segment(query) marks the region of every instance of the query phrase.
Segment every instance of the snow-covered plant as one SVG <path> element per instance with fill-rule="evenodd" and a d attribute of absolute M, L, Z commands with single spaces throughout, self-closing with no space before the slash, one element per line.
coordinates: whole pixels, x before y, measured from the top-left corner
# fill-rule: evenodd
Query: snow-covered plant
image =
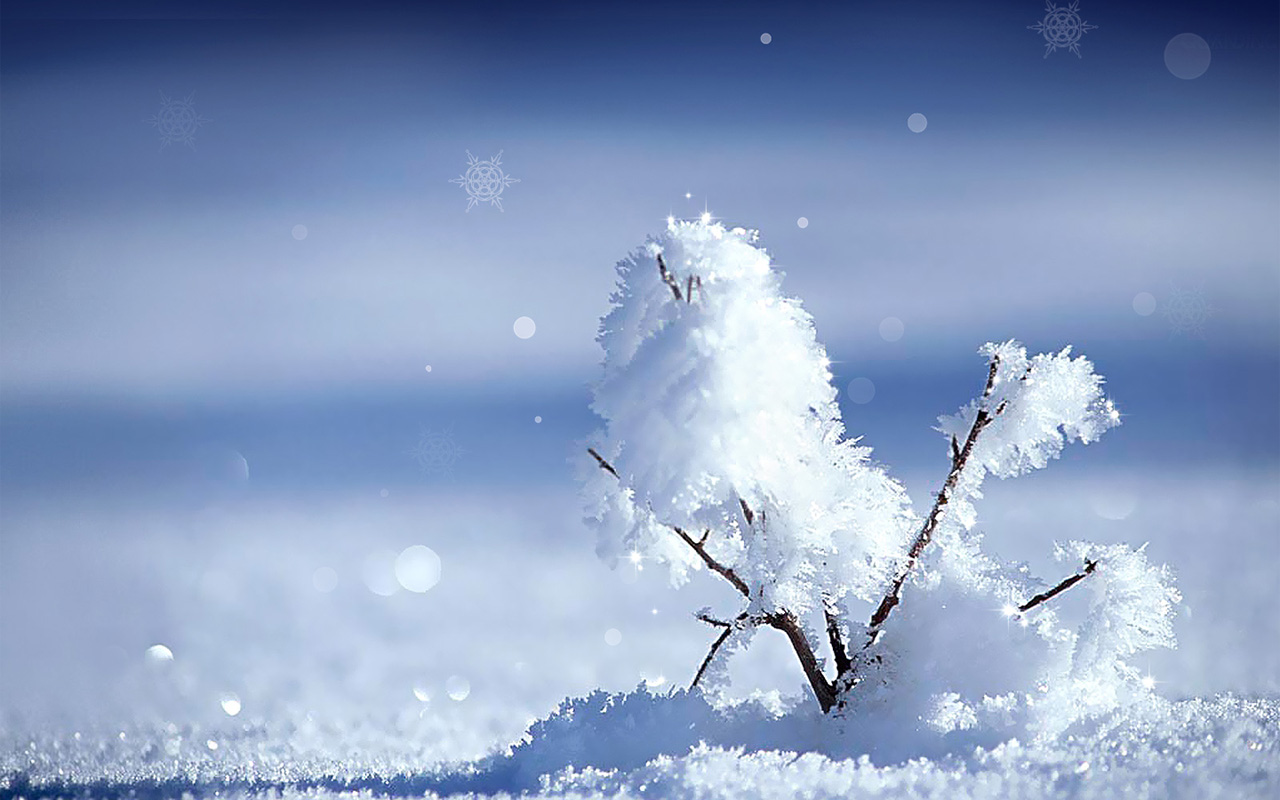
<path fill-rule="evenodd" d="M 985 476 L 1012 477 L 1047 465 L 1069 441 L 1093 442 L 1120 419 L 1090 361 L 1063 351 L 1031 357 L 1014 341 L 982 347 L 989 368 L 980 396 L 939 423 L 949 448 L 950 470 L 927 515 L 915 513 L 901 485 L 871 460 L 871 449 L 844 434 L 827 356 L 801 303 L 781 293 L 781 277 L 751 231 L 705 221 L 670 221 L 666 230 L 619 264 L 612 309 L 602 321 L 603 375 L 595 386 L 592 408 L 605 424 L 590 440 L 583 475 L 588 521 L 599 534 L 598 553 L 612 564 L 623 558 L 666 563 L 677 586 L 704 566 L 741 595 L 739 613 L 718 618 L 705 609 L 696 615 L 719 632 L 693 680 L 695 686 L 722 682 L 724 661 L 762 626 L 785 634 L 823 711 L 849 708 L 905 687 L 919 699 L 920 717 L 941 728 L 965 727 L 981 713 L 1008 717 L 1052 705 L 1092 711 L 1112 706 L 1145 687 L 1123 659 L 1153 646 L 1173 646 L 1169 618 L 1178 598 L 1166 571 L 1148 568 L 1143 551 L 1072 543 L 1058 552 L 1079 564 L 1079 571 L 1051 587 L 985 553 L 972 530 Z M 1093 584 L 1098 598 L 1079 632 L 1063 628 L 1053 611 L 1053 598 L 1084 580 Z M 981 663 L 992 645 L 1019 651 L 1005 668 L 962 667 L 965 655 Z M 998 618 L 998 625 L 987 623 L 959 619 L 958 612 Z M 1094 687 L 1087 705 L 1078 701 L 1085 686 Z"/>

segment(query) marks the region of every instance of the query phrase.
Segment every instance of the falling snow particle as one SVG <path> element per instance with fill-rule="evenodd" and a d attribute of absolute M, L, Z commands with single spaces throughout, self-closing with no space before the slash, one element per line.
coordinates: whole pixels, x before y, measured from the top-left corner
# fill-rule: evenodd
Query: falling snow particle
<path fill-rule="evenodd" d="M 857 404 L 865 404 L 870 402 L 873 398 L 875 394 L 875 388 L 873 383 L 870 379 L 863 377 L 858 377 L 850 381 L 847 388 L 847 393 L 850 400 Z"/>
<path fill-rule="evenodd" d="M 441 559 L 432 549 L 422 545 L 415 545 L 407 548 L 397 557 L 394 568 L 397 580 L 404 589 L 417 593 L 426 593 L 438 583 L 441 573 Z"/>
<path fill-rule="evenodd" d="M 432 366 L 430 365 L 426 365 L 425 367 L 425 371 L 429 373 L 432 372 Z"/>
<path fill-rule="evenodd" d="M 879 333 L 883 340 L 890 342 L 895 342 L 901 339 L 904 333 L 904 324 L 899 318 L 893 317 L 887 317 L 879 324 Z"/>
<path fill-rule="evenodd" d="M 604 640 L 608 646 L 617 646 L 622 641 L 622 634 L 617 628 L 609 628 L 604 635 Z"/>
<path fill-rule="evenodd" d="M 174 657 L 173 653 L 170 648 L 162 644 L 155 644 L 146 649 L 146 656 L 149 662 L 154 663 L 165 663 L 173 661 Z"/>
<path fill-rule="evenodd" d="M 535 423 L 539 424 L 542 422 L 542 418 L 539 414 L 539 416 L 535 416 L 534 419 Z"/>
<path fill-rule="evenodd" d="M 448 678 L 446 682 L 446 690 L 450 698 L 455 701 L 460 702 L 464 700 L 469 696 L 471 689 L 469 681 L 464 678 L 455 675 Z"/>
<path fill-rule="evenodd" d="M 1203 293 L 1196 289 L 1172 289 L 1163 302 L 1164 313 L 1170 325 L 1172 335 L 1184 334 L 1198 338 L 1204 338 L 1204 325 L 1215 310 L 1207 301 Z"/>
<path fill-rule="evenodd" d="M 312 583 L 315 590 L 321 593 L 328 593 L 333 591 L 336 587 L 338 583 L 338 576 L 335 570 L 327 566 L 323 566 L 316 569 L 312 576 Z"/>
<path fill-rule="evenodd" d="M 209 750 L 213 751 L 217 751 L 219 744 L 214 740 L 210 739 L 206 741 L 206 746 Z"/>
<path fill-rule="evenodd" d="M 308 229 L 305 225 L 299 224 L 292 227 L 292 237 L 300 241 L 305 239 L 308 234 Z"/>
<path fill-rule="evenodd" d="M 763 33 L 760 37 L 760 41 L 764 44 L 769 44 L 772 40 L 771 34 L 767 33 Z"/>
<path fill-rule="evenodd" d="M 502 150 L 490 160 L 481 161 L 467 150 L 468 168 L 463 175 L 449 181 L 458 184 L 466 191 L 469 199 L 466 211 L 470 211 L 478 203 L 487 202 L 503 211 L 501 196 L 506 187 L 520 181 L 507 175 L 501 167 Z"/>
<path fill-rule="evenodd" d="M 522 316 L 515 320 L 513 326 L 513 330 L 516 336 L 522 339 L 529 339 L 536 333 L 536 324 L 530 317 Z"/>
<path fill-rule="evenodd" d="M 1059 7 L 1050 0 L 1046 4 L 1046 14 L 1041 22 L 1027 27 L 1042 34 L 1046 42 L 1045 58 L 1060 47 L 1081 56 L 1079 44 L 1083 34 L 1098 27 L 1082 20 L 1078 12 L 1079 2 L 1073 2 L 1065 7 Z"/>
<path fill-rule="evenodd" d="M 1192 33 L 1182 33 L 1172 38 L 1167 44 L 1164 51 L 1164 61 L 1171 74 L 1183 80 L 1192 80 L 1204 74 L 1210 66 L 1211 58 L 1211 47 L 1202 37 Z"/>
<path fill-rule="evenodd" d="M 1134 296 L 1132 303 L 1133 310 L 1140 316 L 1149 316 L 1155 311 L 1157 303 L 1155 297 L 1151 294 L 1147 292 L 1141 292 Z"/>
<path fill-rule="evenodd" d="M 802 217 L 798 218 L 796 223 L 799 228 L 803 229 L 808 227 L 809 221 L 807 217 Z"/>
<path fill-rule="evenodd" d="M 451 427 L 437 432 L 422 427 L 417 445 L 408 454 L 416 461 L 423 472 L 440 476 L 450 475 L 457 460 L 465 451 L 455 442 Z"/>
<path fill-rule="evenodd" d="M 162 103 L 160 111 L 147 121 L 159 130 L 161 137 L 161 150 L 174 142 L 184 143 L 193 150 L 195 149 L 195 134 L 200 125 L 210 121 L 200 116 L 193 107 L 194 92 L 184 100 L 174 100 L 161 93 Z"/>
<path fill-rule="evenodd" d="M 219 702 L 222 709 L 228 716 L 237 716 L 240 712 L 242 707 L 240 699 L 235 693 L 228 692 L 222 695 Z"/>
<path fill-rule="evenodd" d="M 415 698 L 419 701 L 424 703 L 429 702 L 430 698 L 429 691 L 424 687 L 420 685 L 415 685 L 412 691 Z"/>
<path fill-rule="evenodd" d="M 389 496 L 389 490 L 385 488 L 382 488 L 379 493 L 381 497 L 385 498 Z"/>
<path fill-rule="evenodd" d="M 909 130 L 915 133 L 923 132 L 927 126 L 927 119 L 925 115 L 917 112 L 912 114 L 908 118 L 907 123 Z"/>

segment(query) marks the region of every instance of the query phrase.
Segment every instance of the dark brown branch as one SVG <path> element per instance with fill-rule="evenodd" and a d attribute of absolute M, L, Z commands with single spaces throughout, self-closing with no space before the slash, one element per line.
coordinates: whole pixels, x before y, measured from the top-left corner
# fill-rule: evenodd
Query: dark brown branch
<path fill-rule="evenodd" d="M 733 632 L 733 628 L 728 625 L 713 643 L 707 655 L 702 662 L 697 671 L 690 685 L 690 689 L 697 687 L 701 679 L 712 662 L 718 650 L 727 640 Z"/>
<path fill-rule="evenodd" d="M 686 303 L 692 303 L 692 292 L 694 284 L 694 276 L 690 275 L 687 280 L 685 295 Z"/>
<path fill-rule="evenodd" d="M 742 594 L 749 597 L 749 589 L 746 583 L 736 573 L 733 569 L 723 565 L 708 553 L 702 543 L 694 539 L 678 526 L 670 526 L 699 556 L 707 567 L 723 577 L 728 581 Z"/>
<path fill-rule="evenodd" d="M 770 615 L 764 620 L 771 626 L 786 634 L 799 660 L 816 698 L 823 712 L 829 711 L 836 701 L 835 691 L 831 682 L 827 680 L 820 667 L 816 656 L 797 620 L 790 612 L 784 610 Z"/>
<path fill-rule="evenodd" d="M 843 637 L 840 630 L 839 621 L 829 604 L 824 601 L 824 615 L 828 637 L 833 651 L 837 675 L 843 674 L 850 669 L 851 664 L 847 649 L 843 641 Z"/>
<path fill-rule="evenodd" d="M 667 267 L 661 253 L 657 253 L 657 262 L 663 282 L 668 285 L 677 301 L 682 299 L 681 291 L 678 284 Z"/>
<path fill-rule="evenodd" d="M 749 590 L 745 582 L 730 568 L 723 565 L 710 555 L 705 548 L 705 543 L 710 533 L 708 529 L 698 541 L 694 539 L 678 526 L 669 526 L 699 555 L 708 568 L 725 578 L 742 594 L 749 597 Z M 588 448 L 588 452 L 596 459 L 600 466 L 620 480 L 620 476 L 613 466 L 601 456 L 592 448 Z"/>
<path fill-rule="evenodd" d="M 1049 600 L 1070 588 L 1096 570 L 1097 561 L 1086 560 L 1084 568 L 1081 572 L 1071 575 L 1052 588 L 1031 598 L 1029 601 L 1018 607 L 1018 612 L 1025 612 Z"/>
<path fill-rule="evenodd" d="M 795 617 L 788 611 L 784 610 L 753 620 L 755 624 L 764 623 L 786 634 L 809 681 L 824 714 L 835 704 L 835 692 L 832 684 L 823 674 L 813 649 Z M 745 597 L 750 598 L 750 588 L 733 569 L 722 564 L 706 551 L 705 544 L 709 531 L 699 540 L 695 540 L 680 527 L 672 525 L 672 529 L 697 553 L 707 567 L 728 581 Z M 694 678 L 693 685 L 696 686 L 717 652 L 733 631 L 733 627 L 727 627 L 723 633 L 716 639 Z M 617 471 L 593 449 L 588 449 L 601 466 L 620 480 Z M 754 513 L 740 497 L 740 504 L 749 525 L 754 521 Z M 723 622 L 699 615 L 701 619 L 717 626 Z M 739 620 L 749 619 L 744 611 Z"/>
<path fill-rule="evenodd" d="M 930 513 L 909 550 L 905 564 L 899 571 L 890 589 L 872 616 L 868 630 L 868 640 L 863 649 L 875 641 L 881 627 L 900 600 L 902 588 L 924 549 L 930 542 L 947 504 L 982 430 L 1005 409 L 1003 401 L 992 416 L 985 407 L 979 409 L 962 448 L 953 454 L 951 469 Z M 989 399 L 994 387 L 999 365 L 999 357 L 995 356 L 991 360 L 988 377 L 982 396 L 983 400 Z"/>
<path fill-rule="evenodd" d="M 597 461 L 601 468 L 612 474 L 616 478 L 621 480 L 619 475 L 612 465 L 608 462 L 593 448 L 588 447 L 588 451 Z"/>
<path fill-rule="evenodd" d="M 957 439 L 954 435 L 951 437 L 952 459 L 953 464 L 960 458 L 960 448 Z"/>

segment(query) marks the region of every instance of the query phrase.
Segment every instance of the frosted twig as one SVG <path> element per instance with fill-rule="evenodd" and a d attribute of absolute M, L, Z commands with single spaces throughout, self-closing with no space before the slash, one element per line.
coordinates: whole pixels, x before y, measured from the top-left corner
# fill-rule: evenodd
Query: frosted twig
<path fill-rule="evenodd" d="M 683 298 L 678 284 L 667 267 L 661 253 L 658 253 L 656 258 L 662 280 L 670 287 L 677 302 Z"/>
<path fill-rule="evenodd" d="M 797 620 L 791 612 L 784 610 L 766 616 L 766 623 L 786 634 L 791 643 L 823 712 L 829 711 L 836 701 L 836 695 L 832 684 L 823 673 L 814 652 Z"/>
<path fill-rule="evenodd" d="M 824 598 L 824 615 L 828 637 L 834 654 L 837 675 L 841 675 L 848 671 L 851 666 L 850 659 L 841 634 L 838 618 Z"/>
<path fill-rule="evenodd" d="M 696 552 L 706 565 L 710 569 L 723 577 L 728 581 L 743 595 L 749 597 L 750 593 L 747 584 L 736 573 L 732 568 L 724 566 L 707 552 L 703 543 L 693 539 L 681 528 L 677 526 L 669 526 Z M 705 542 L 705 535 L 701 541 Z"/>
<path fill-rule="evenodd" d="M 794 615 L 790 611 L 783 609 L 756 619 L 756 624 L 766 624 L 786 634 L 808 679 L 824 713 L 835 704 L 835 693 L 831 683 L 822 672 L 813 649 Z M 747 584 L 733 569 L 722 564 L 707 552 L 704 545 L 709 531 L 699 540 L 695 540 L 679 526 L 668 525 L 697 553 L 707 567 L 725 579 L 745 597 L 750 598 L 750 590 Z M 695 686 L 715 653 L 728 637 L 733 628 L 729 628 L 717 639 L 694 680 Z M 618 473 L 606 460 L 589 447 L 589 452 L 594 456 L 601 467 L 620 480 Z M 749 523 L 754 520 L 754 514 L 740 497 L 740 504 Z M 718 623 L 709 619 L 703 619 L 713 625 Z M 745 612 L 739 619 L 748 619 Z"/>
<path fill-rule="evenodd" d="M 713 643 L 708 653 L 699 667 L 690 685 L 690 689 L 697 687 L 701 679 L 712 662 L 718 650 L 727 640 L 733 632 L 733 628 L 726 625 L 723 631 Z"/>
<path fill-rule="evenodd" d="M 1097 560 L 1086 560 L 1083 570 L 1068 577 L 1052 588 L 1042 593 L 1036 595 L 1024 604 L 1018 607 L 1019 612 L 1025 612 L 1049 600 L 1070 588 L 1096 570 Z"/>
<path fill-rule="evenodd" d="M 864 645 L 864 649 L 874 642 L 881 627 L 900 600 L 902 588 L 924 549 L 931 540 L 938 523 L 982 430 L 1005 410 L 1007 403 L 1003 401 L 992 415 L 984 405 L 979 409 L 962 448 L 956 451 L 953 437 L 953 457 L 950 471 L 930 513 L 908 552 L 906 561 L 893 582 L 891 588 L 873 614 L 868 627 L 868 642 Z M 981 397 L 984 401 L 989 398 L 994 388 L 999 365 L 999 355 L 994 355 L 991 360 L 988 377 Z"/>
<path fill-rule="evenodd" d="M 588 453 L 592 455 L 600 466 L 603 469 L 612 474 L 616 478 L 620 480 L 620 477 L 616 470 L 593 448 L 588 447 Z"/>
<path fill-rule="evenodd" d="M 743 595 L 749 597 L 750 593 L 747 585 L 732 569 L 722 564 L 709 554 L 705 548 L 705 543 L 709 535 L 709 530 L 705 531 L 701 539 L 695 540 L 679 526 L 668 525 L 697 553 L 707 567 L 727 580 Z M 588 448 L 588 452 L 595 458 L 601 468 L 613 475 L 616 479 L 621 480 L 619 474 L 612 465 L 592 448 Z"/>

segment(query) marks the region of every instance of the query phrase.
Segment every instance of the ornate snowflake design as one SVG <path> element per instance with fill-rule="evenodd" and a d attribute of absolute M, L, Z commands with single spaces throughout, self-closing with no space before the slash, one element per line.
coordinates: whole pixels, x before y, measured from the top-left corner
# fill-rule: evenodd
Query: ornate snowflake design
<path fill-rule="evenodd" d="M 199 126 L 211 121 L 200 116 L 193 108 L 194 92 L 183 100 L 173 100 L 161 92 L 162 104 L 160 111 L 147 121 L 159 130 L 161 137 L 161 150 L 174 142 L 182 142 L 194 150 L 195 146 L 195 133 Z"/>
<path fill-rule="evenodd" d="M 432 431 L 423 427 L 418 442 L 408 453 L 418 464 L 422 471 L 430 474 L 444 476 L 450 475 L 457 460 L 465 452 L 456 442 L 451 428 L 447 428 L 442 431 Z"/>
<path fill-rule="evenodd" d="M 506 174 L 501 167 L 502 150 L 490 160 L 481 161 L 467 150 L 468 168 L 464 175 L 449 181 L 461 185 L 469 196 L 467 211 L 480 202 L 488 202 L 502 210 L 501 195 L 504 189 L 511 184 L 520 181 Z"/>
<path fill-rule="evenodd" d="M 1208 302 L 1201 290 L 1192 288 L 1173 288 L 1162 301 L 1163 312 L 1169 323 L 1171 336 L 1185 335 L 1203 340 L 1205 323 L 1217 310 Z"/>
<path fill-rule="evenodd" d="M 1081 20 L 1078 10 L 1079 2 L 1075 0 L 1065 7 L 1056 6 L 1051 0 L 1046 3 L 1046 15 L 1042 21 L 1028 28 L 1042 33 L 1046 41 L 1045 58 L 1060 47 L 1065 48 L 1080 57 L 1079 43 L 1084 33 L 1098 27 Z"/>

